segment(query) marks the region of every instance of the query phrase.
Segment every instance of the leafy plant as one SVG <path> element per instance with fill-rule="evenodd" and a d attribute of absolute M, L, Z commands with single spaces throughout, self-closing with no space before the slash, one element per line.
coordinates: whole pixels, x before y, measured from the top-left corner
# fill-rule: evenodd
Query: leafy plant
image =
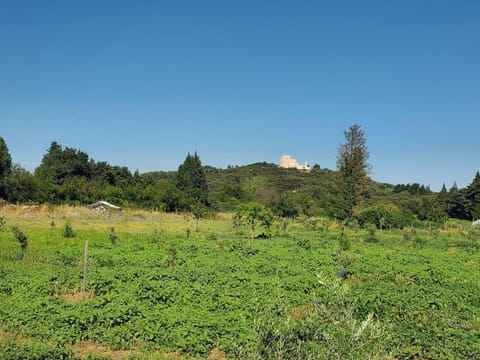
<path fill-rule="evenodd" d="M 369 242 L 374 243 L 378 241 L 376 234 L 377 228 L 376 226 L 372 224 L 368 224 L 366 228 L 367 232 L 366 241 Z"/>
<path fill-rule="evenodd" d="M 28 239 L 27 237 L 19 227 L 15 226 L 12 229 L 12 231 L 16 239 L 20 244 L 22 252 L 23 251 L 25 251 L 28 245 Z"/>
<path fill-rule="evenodd" d="M 347 284 L 339 278 L 331 280 L 323 274 L 319 274 L 318 277 L 321 288 L 321 296 L 313 298 L 313 306 L 307 307 L 307 311 L 299 318 L 295 319 L 283 310 L 268 311 L 255 325 L 258 338 L 256 354 L 260 359 L 368 359 L 386 356 L 388 340 L 390 336 L 385 327 L 371 313 L 361 320 L 355 317 L 356 306 L 349 298 L 349 289 Z M 282 317 L 276 316 L 276 312 L 284 313 Z"/>
<path fill-rule="evenodd" d="M 254 238 L 257 227 L 261 227 L 264 231 L 263 233 L 266 237 L 270 236 L 270 229 L 274 219 L 273 212 L 272 214 L 271 210 L 262 205 L 258 203 L 251 202 L 249 203 L 245 203 L 238 206 L 234 215 L 233 221 L 235 226 L 246 225 L 250 227 L 251 231 L 251 237 Z"/>
<path fill-rule="evenodd" d="M 74 231 L 70 220 L 67 220 L 64 226 L 63 231 L 63 237 L 68 238 L 74 238 L 76 235 Z"/>
<path fill-rule="evenodd" d="M 112 245 L 116 245 L 117 241 L 118 241 L 118 237 L 115 231 L 115 229 L 116 228 L 112 227 L 109 234 L 109 239 Z"/>

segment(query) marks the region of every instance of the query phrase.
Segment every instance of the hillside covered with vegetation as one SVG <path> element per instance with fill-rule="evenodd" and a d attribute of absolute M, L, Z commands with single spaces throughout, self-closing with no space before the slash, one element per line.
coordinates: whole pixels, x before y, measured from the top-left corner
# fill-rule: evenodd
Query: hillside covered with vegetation
<path fill-rule="evenodd" d="M 53 142 L 44 155 L 41 164 L 31 173 L 14 163 L 4 140 L 0 138 L 0 197 L 12 204 L 66 204 L 79 205 L 104 200 L 126 207 L 161 210 L 167 212 L 195 212 L 202 216 L 209 213 L 233 211 L 238 205 L 248 202 L 256 202 L 272 210 L 275 215 L 282 217 L 304 217 L 325 216 L 338 219 L 355 218 L 380 225 L 401 227 L 415 221 L 444 222 L 448 217 L 471 220 L 480 218 L 480 173 L 476 174 L 469 186 L 459 189 L 455 184 L 448 190 L 444 187 L 437 193 L 431 191 L 429 187 L 419 184 L 388 184 L 378 183 L 368 177 L 366 158 L 361 160 L 365 169 L 359 180 L 346 180 L 340 163 L 337 170 L 322 169 L 316 165 L 311 172 L 281 168 L 274 164 L 262 162 L 244 166 L 233 166 L 223 169 L 203 165 L 198 154 L 188 154 L 184 164 L 180 164 L 178 171 L 132 172 L 127 168 L 92 159 L 86 152 Z M 355 190 L 349 184 L 362 184 L 362 188 Z"/>

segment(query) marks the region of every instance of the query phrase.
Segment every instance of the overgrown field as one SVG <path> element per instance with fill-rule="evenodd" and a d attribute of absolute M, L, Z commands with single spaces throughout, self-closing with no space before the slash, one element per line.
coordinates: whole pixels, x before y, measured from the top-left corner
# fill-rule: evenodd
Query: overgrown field
<path fill-rule="evenodd" d="M 131 211 L 113 214 L 98 214 L 82 208 L 20 209 L 0 213 L 6 221 L 0 232 L 0 359 L 96 358 L 258 358 L 369 358 L 480 358 L 480 240 L 475 232 L 468 230 L 367 231 L 360 229 L 342 228 L 334 224 L 294 222 L 276 225 L 273 237 L 268 239 L 249 239 L 249 229 L 233 228 L 227 215 L 213 220 L 200 220 L 198 232 L 194 220 L 185 216 Z M 18 259 L 22 249 L 10 229 L 17 225 L 29 239 L 22 259 Z M 87 289 L 82 291 L 84 241 L 89 241 L 89 255 Z M 76 236 L 64 238 L 65 225 L 68 220 Z"/>

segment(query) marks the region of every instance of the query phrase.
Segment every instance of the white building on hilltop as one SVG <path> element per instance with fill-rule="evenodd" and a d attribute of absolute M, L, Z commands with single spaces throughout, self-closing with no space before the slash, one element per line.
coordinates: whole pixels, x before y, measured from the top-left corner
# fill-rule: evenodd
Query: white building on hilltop
<path fill-rule="evenodd" d="M 293 158 L 289 155 L 281 155 L 280 160 L 279 167 L 284 168 L 293 168 L 304 171 L 311 172 L 311 168 L 306 161 L 303 165 L 297 163 L 296 159 Z"/>

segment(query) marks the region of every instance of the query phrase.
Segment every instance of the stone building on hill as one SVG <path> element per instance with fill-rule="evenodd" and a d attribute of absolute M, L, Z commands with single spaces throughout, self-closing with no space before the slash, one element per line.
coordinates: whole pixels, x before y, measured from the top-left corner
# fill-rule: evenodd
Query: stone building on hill
<path fill-rule="evenodd" d="M 293 168 L 304 171 L 309 172 L 311 171 L 311 168 L 306 161 L 303 165 L 297 163 L 296 159 L 293 158 L 289 155 L 282 155 L 280 158 L 279 168 Z"/>

